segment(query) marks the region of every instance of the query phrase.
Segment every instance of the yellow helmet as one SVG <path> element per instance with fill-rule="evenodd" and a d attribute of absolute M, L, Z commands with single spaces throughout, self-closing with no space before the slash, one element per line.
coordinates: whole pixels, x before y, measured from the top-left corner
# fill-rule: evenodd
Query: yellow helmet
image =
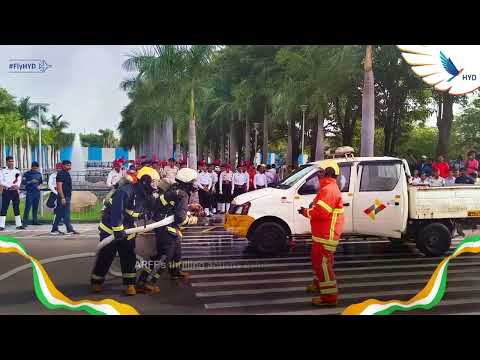
<path fill-rule="evenodd" d="M 138 179 L 140 179 L 145 175 L 147 175 L 151 177 L 152 181 L 158 181 L 160 180 L 160 176 L 158 172 L 154 169 L 146 166 L 141 168 L 136 175 Z"/>
<path fill-rule="evenodd" d="M 340 175 L 340 170 L 337 162 L 331 159 L 326 159 L 328 160 L 324 160 L 319 163 L 319 168 L 321 169 L 325 169 L 329 167 L 333 168 L 335 172 L 335 175 Z"/>

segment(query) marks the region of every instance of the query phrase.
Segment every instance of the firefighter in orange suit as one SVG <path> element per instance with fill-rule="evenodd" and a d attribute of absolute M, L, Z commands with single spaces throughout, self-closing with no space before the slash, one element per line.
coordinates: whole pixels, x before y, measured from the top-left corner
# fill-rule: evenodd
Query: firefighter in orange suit
<path fill-rule="evenodd" d="M 310 219 L 312 234 L 312 247 L 311 256 L 314 275 L 314 279 L 311 284 L 306 288 L 308 292 L 320 294 L 312 299 L 312 304 L 316 306 L 323 305 L 337 305 L 338 292 L 335 275 L 333 268 L 335 251 L 342 233 L 344 220 L 344 211 L 341 193 L 337 184 L 336 179 L 339 174 L 339 168 L 336 162 L 331 160 L 325 160 L 319 165 L 325 170 L 320 172 L 320 189 L 309 209 L 303 208 L 299 209 L 299 213 Z"/>

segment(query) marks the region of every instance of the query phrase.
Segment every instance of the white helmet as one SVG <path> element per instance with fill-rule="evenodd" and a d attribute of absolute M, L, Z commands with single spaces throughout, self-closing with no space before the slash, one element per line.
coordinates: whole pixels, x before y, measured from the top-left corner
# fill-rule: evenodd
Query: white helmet
<path fill-rule="evenodd" d="M 184 183 L 192 183 L 197 179 L 198 175 L 197 171 L 193 169 L 189 168 L 183 168 L 179 170 L 178 171 L 176 175 L 175 180 Z"/>

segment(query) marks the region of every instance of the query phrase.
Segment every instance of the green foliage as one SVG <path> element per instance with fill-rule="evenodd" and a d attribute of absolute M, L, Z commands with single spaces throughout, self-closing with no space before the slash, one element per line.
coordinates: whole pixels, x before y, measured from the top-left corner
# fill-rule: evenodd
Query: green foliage
<path fill-rule="evenodd" d="M 102 135 L 93 133 L 90 133 L 86 134 L 80 134 L 80 138 L 81 144 L 84 147 L 103 147 L 103 144 L 104 140 Z"/>
<path fill-rule="evenodd" d="M 464 156 L 469 150 L 479 149 L 480 139 L 480 96 L 478 96 L 470 103 L 472 104 L 466 106 L 463 111 L 455 120 L 453 124 L 451 138 L 453 140 L 452 149 L 454 149 L 455 154 L 451 154 L 456 157 L 460 155 Z"/>

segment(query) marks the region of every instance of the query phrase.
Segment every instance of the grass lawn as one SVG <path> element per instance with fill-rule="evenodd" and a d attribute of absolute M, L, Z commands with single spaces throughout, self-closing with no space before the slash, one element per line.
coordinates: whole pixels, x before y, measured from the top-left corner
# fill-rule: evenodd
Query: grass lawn
<path fill-rule="evenodd" d="M 100 221 L 102 206 L 102 202 L 100 201 L 93 206 L 84 209 L 80 212 L 71 212 L 71 221 L 75 223 L 79 223 L 98 222 Z M 52 223 L 54 215 L 53 210 L 49 209 L 45 207 L 44 214 L 42 217 L 40 214 L 40 208 L 38 211 L 38 219 L 40 223 Z M 10 206 L 7 213 L 7 223 L 15 224 L 12 204 L 10 202 Z M 23 215 L 25 204 L 25 199 L 20 200 L 20 214 L 23 220 Z M 30 211 L 29 221 L 32 221 L 32 215 Z"/>

